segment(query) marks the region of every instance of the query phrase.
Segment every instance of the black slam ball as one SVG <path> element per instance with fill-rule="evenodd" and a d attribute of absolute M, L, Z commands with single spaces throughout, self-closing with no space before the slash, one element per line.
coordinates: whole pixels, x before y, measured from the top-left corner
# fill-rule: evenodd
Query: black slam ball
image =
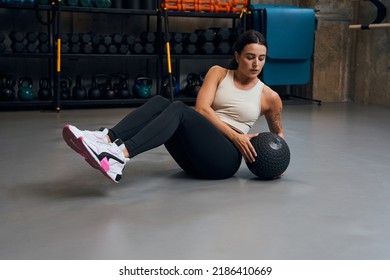
<path fill-rule="evenodd" d="M 284 139 L 277 135 L 273 133 L 269 132 L 258 133 L 260 134 L 250 140 L 257 153 L 257 157 L 255 157 L 255 162 L 250 163 L 246 162 L 249 169 L 252 173 L 261 179 L 270 180 L 279 177 L 287 168 L 289 164 L 290 160 L 290 151 L 288 146 Z"/>

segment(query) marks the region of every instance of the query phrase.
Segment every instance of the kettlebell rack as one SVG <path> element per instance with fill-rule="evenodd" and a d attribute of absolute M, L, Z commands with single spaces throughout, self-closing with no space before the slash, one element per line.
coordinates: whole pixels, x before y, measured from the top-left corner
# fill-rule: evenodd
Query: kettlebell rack
<path fill-rule="evenodd" d="M 103 84 L 104 97 L 99 97 L 95 87 L 85 85 L 86 80 L 93 82 L 94 76 L 101 74 L 113 79 L 117 75 L 122 75 L 123 71 L 111 71 L 104 73 L 90 73 L 89 77 L 80 77 L 79 68 L 84 66 L 92 68 L 90 62 L 106 65 L 135 68 L 143 66 L 146 76 L 152 75 L 154 82 L 153 94 L 162 94 L 162 86 L 165 72 L 164 65 L 167 59 L 164 47 L 164 34 L 171 38 L 181 35 L 177 32 L 166 34 L 162 28 L 164 23 L 162 0 L 153 0 L 157 9 L 148 9 L 68 6 L 62 4 L 60 0 L 50 2 L 43 0 L 35 1 L 36 4 L 5 3 L 0 0 L 0 9 L 10 10 L 15 9 L 24 13 L 34 13 L 41 16 L 36 19 L 47 27 L 46 35 L 48 39 L 48 48 L 45 53 L 25 51 L 27 46 L 23 46 L 23 51 L 18 52 L 14 49 L 0 52 L 0 60 L 19 59 L 28 65 L 30 59 L 47 60 L 47 76 L 39 79 L 35 76 L 34 83 L 29 79 L 22 82 L 23 91 L 30 94 L 30 86 L 33 91 L 33 98 L 29 96 L 25 99 L 20 98 L 17 93 L 18 79 L 13 82 L 4 71 L 4 67 L 0 67 L 0 75 L 4 74 L 0 81 L 0 86 L 15 87 L 15 97 L 5 101 L 0 101 L 0 110 L 46 109 L 58 112 L 64 108 L 117 107 L 142 105 L 146 100 L 147 96 L 129 98 L 129 91 L 132 95 L 131 78 L 135 82 L 138 77 L 126 76 L 129 87 L 124 90 L 118 83 L 112 84 L 108 91 L 104 87 L 110 83 Z M 72 23 L 73 17 L 86 18 L 91 17 L 94 25 L 97 18 L 124 17 L 130 23 L 141 19 L 147 21 L 142 24 L 144 31 L 139 37 L 135 37 L 131 34 L 125 34 L 114 28 L 111 34 L 107 34 L 103 29 L 100 35 L 93 32 L 78 32 L 76 23 Z M 214 59 L 226 61 L 231 58 L 231 54 L 212 52 L 213 46 L 207 43 L 202 52 L 192 49 L 187 52 L 180 53 L 178 44 L 172 54 L 172 59 L 174 63 L 174 72 L 180 80 L 181 61 L 194 60 L 208 61 L 212 55 Z M 183 12 L 168 10 L 165 14 L 173 18 L 215 18 L 232 20 L 232 29 L 236 29 L 236 21 L 241 19 L 242 14 L 237 13 L 211 12 Z M 186 102 L 195 102 L 195 96 L 180 95 L 173 98 L 180 99 Z M 131 41 L 132 50 L 118 44 L 110 44 L 111 41 L 123 42 L 125 40 Z M 92 87 L 95 91 L 90 95 L 94 98 L 88 98 L 88 93 Z M 115 97 L 115 90 L 120 91 L 121 98 Z M 199 37 L 204 35 L 191 30 L 193 34 Z M 98 37 L 99 44 L 89 43 Z M 26 73 L 18 75 L 26 79 Z M 11 32 L 9 32 L 7 40 L 10 40 Z M 73 32 L 69 32 L 69 24 Z M 225 45 L 224 52 L 229 48 Z M 211 30 L 202 30 L 206 33 Z M 42 19 L 42 14 L 47 16 Z M 171 25 L 171 30 L 176 31 Z"/>

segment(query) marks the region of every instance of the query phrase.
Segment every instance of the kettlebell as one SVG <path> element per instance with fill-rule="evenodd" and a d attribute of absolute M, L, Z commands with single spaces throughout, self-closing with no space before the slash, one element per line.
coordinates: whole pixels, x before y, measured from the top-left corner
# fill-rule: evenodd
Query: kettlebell
<path fill-rule="evenodd" d="M 60 84 L 60 96 L 61 100 L 66 100 L 70 99 L 71 95 L 71 88 L 73 81 L 71 77 L 70 76 L 66 76 L 62 78 L 61 77 Z"/>
<path fill-rule="evenodd" d="M 18 86 L 19 86 L 18 95 L 19 99 L 25 101 L 30 101 L 34 99 L 33 82 L 31 78 L 27 77 L 22 77 L 19 79 Z"/>
<path fill-rule="evenodd" d="M 123 74 L 117 73 L 119 74 L 113 74 L 110 76 L 112 84 L 112 87 L 114 91 L 116 97 L 122 99 L 127 99 L 131 97 L 131 93 L 128 87 L 127 79 L 125 75 Z"/>
<path fill-rule="evenodd" d="M 95 74 L 92 79 L 92 85 L 90 89 L 88 91 L 88 98 L 92 100 L 102 99 L 102 93 L 100 87 L 99 89 L 98 79 L 104 74 Z"/>
<path fill-rule="evenodd" d="M 131 98 L 132 96 L 130 89 L 129 89 L 127 80 L 126 76 L 123 76 L 120 81 L 120 89 L 118 95 L 118 97 L 124 99 Z"/>
<path fill-rule="evenodd" d="M 207 72 L 201 72 L 199 75 L 201 85 L 202 85 L 206 76 Z"/>
<path fill-rule="evenodd" d="M 0 101 L 10 101 L 14 100 L 15 96 L 15 92 L 14 87 L 16 83 L 15 79 L 13 78 L 11 74 L 7 74 L 3 76 L 0 81 Z"/>
<path fill-rule="evenodd" d="M 135 81 L 132 88 L 132 91 L 135 96 L 139 98 L 145 99 L 150 97 L 151 95 L 152 83 L 153 83 L 151 78 L 142 76 L 138 76 Z"/>
<path fill-rule="evenodd" d="M 197 97 L 197 96 L 202 84 L 202 80 L 201 80 L 200 76 L 194 73 L 189 73 L 187 76 L 187 83 L 184 89 L 184 93 L 189 96 L 193 97 Z"/>
<path fill-rule="evenodd" d="M 50 81 L 48 78 L 45 77 L 40 79 L 39 83 L 38 98 L 43 101 L 45 100 L 49 100 L 52 98 L 52 94 L 51 90 Z"/>
<path fill-rule="evenodd" d="M 75 85 L 72 90 L 72 98 L 76 100 L 83 100 L 87 98 L 87 92 L 85 88 L 82 83 L 82 80 L 80 75 L 77 75 Z"/>
<path fill-rule="evenodd" d="M 103 88 L 103 95 L 105 99 L 115 99 L 116 97 L 114 89 L 113 90 L 112 85 L 110 77 L 108 75 L 104 75 L 105 83 L 104 81 Z"/>
<path fill-rule="evenodd" d="M 167 76 L 164 76 L 161 87 L 162 87 L 161 90 L 163 96 L 169 98 L 171 97 L 171 88 L 169 80 L 169 75 L 165 75 Z M 180 92 L 180 87 L 179 83 L 178 83 L 175 75 L 172 75 L 172 86 L 174 91 L 173 96 L 176 97 L 177 97 Z"/>

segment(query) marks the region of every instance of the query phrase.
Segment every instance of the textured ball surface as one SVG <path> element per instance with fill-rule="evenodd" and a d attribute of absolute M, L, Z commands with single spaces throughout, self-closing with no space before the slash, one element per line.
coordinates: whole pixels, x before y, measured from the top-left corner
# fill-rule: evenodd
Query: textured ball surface
<path fill-rule="evenodd" d="M 250 140 L 257 153 L 257 157 L 255 158 L 255 162 L 251 163 L 247 162 L 246 163 L 250 171 L 255 175 L 262 179 L 273 179 L 281 175 L 287 168 L 290 162 L 290 151 L 288 146 L 284 139 L 277 135 L 273 133 L 269 132 L 263 132 L 258 135 Z"/>

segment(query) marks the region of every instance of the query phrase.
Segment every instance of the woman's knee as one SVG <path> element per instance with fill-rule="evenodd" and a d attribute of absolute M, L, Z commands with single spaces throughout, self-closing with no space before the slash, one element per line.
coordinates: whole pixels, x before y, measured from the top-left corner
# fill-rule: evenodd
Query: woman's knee
<path fill-rule="evenodd" d="M 155 95 L 155 96 L 151 98 L 148 102 L 154 103 L 156 104 L 160 104 L 160 105 L 165 107 L 169 105 L 171 102 L 166 98 L 160 95 Z"/>
<path fill-rule="evenodd" d="M 175 100 L 177 101 L 173 101 L 171 105 L 172 107 L 179 108 L 187 108 L 187 105 L 183 102 L 179 100 Z"/>

